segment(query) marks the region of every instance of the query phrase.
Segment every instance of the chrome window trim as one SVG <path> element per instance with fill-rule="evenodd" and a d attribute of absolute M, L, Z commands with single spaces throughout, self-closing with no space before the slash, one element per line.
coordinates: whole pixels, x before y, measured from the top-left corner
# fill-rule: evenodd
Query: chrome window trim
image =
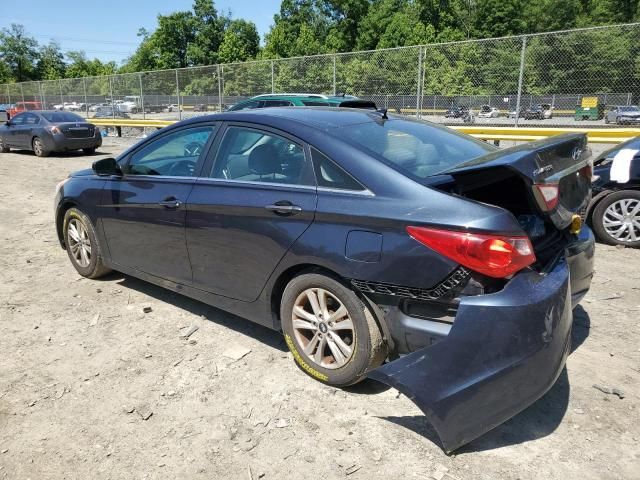
<path fill-rule="evenodd" d="M 308 185 L 292 184 L 273 182 L 268 182 L 250 181 L 231 179 L 218 178 L 206 177 L 198 177 L 198 182 L 225 183 L 240 185 L 244 184 L 245 185 L 258 186 L 285 187 L 290 189 L 293 188 L 299 189 L 316 191 L 317 187 L 314 185 Z"/>

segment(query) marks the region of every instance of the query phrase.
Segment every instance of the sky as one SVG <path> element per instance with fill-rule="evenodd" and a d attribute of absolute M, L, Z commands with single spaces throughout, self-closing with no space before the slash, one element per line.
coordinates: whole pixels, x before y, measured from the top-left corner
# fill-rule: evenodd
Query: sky
<path fill-rule="evenodd" d="M 118 64 L 134 52 L 140 40 L 136 33 L 142 26 L 151 32 L 156 26 L 156 18 L 158 14 L 166 14 L 181 10 L 190 10 L 193 0 L 109 0 L 101 2 L 100 0 L 0 0 L 0 29 L 7 27 L 12 23 L 23 24 L 28 34 L 36 38 L 39 43 L 46 44 L 54 38 L 62 47 L 63 51 L 74 50 L 84 50 L 89 58 L 98 58 L 103 61 L 115 60 Z M 263 41 L 265 35 L 273 21 L 273 15 L 279 11 L 280 0 L 214 0 L 217 11 L 231 11 L 233 18 L 243 18 L 255 23 Z"/>

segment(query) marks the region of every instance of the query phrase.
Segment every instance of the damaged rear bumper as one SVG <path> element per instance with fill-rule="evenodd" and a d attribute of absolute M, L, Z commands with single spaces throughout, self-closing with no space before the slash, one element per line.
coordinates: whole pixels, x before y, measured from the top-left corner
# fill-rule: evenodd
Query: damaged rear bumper
<path fill-rule="evenodd" d="M 369 377 L 394 387 L 411 399 L 424 413 L 439 435 L 445 451 L 450 452 L 478 437 L 520 412 L 547 392 L 555 382 L 563 368 L 570 348 L 573 302 L 588 289 L 593 265 L 593 248 L 576 248 L 559 257 L 543 274 L 532 271 L 518 273 L 499 293 L 465 297 L 461 301 L 450 331 L 442 340 L 393 361 L 369 373 Z M 574 275 L 578 277 L 580 285 L 579 292 L 572 291 L 570 278 Z M 588 229 L 585 238 L 580 238 L 577 243 L 592 244 L 592 237 Z"/>

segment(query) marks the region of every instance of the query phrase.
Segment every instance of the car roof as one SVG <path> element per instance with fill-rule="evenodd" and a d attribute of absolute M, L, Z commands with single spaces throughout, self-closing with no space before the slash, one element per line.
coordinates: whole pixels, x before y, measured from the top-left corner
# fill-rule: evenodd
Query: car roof
<path fill-rule="evenodd" d="M 382 113 L 373 110 L 333 107 L 270 107 L 258 109 L 252 109 L 237 111 L 229 111 L 210 115 L 194 117 L 180 124 L 195 123 L 205 120 L 232 121 L 240 121 L 252 123 L 259 123 L 268 125 L 272 123 L 283 123 L 287 121 L 323 129 L 337 128 L 348 125 L 380 121 Z M 389 119 L 396 118 L 411 120 L 404 116 L 396 117 L 389 114 Z"/>
<path fill-rule="evenodd" d="M 314 101 L 332 103 L 339 103 L 344 101 L 357 99 L 358 98 L 350 95 L 341 96 L 318 94 L 303 94 L 285 93 L 283 94 L 266 94 L 255 96 L 247 100 L 289 100 Z"/>

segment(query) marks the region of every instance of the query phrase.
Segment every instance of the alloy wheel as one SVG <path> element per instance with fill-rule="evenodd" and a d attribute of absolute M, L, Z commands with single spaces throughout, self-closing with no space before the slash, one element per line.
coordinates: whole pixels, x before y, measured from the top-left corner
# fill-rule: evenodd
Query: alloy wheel
<path fill-rule="evenodd" d="M 88 232 L 83 223 L 79 220 L 74 218 L 69 221 L 68 228 L 68 247 L 72 254 L 74 259 L 80 267 L 85 268 L 89 266 L 91 261 L 91 244 Z"/>
<path fill-rule="evenodd" d="M 296 299 L 292 313 L 293 330 L 297 341 L 308 358 L 319 366 L 329 369 L 334 369 L 342 367 L 347 364 L 353 355 L 353 351 L 355 344 L 355 330 L 353 322 L 346 307 L 336 296 L 327 290 L 320 288 L 309 288 L 301 293 Z"/>
<path fill-rule="evenodd" d="M 611 237 L 621 242 L 635 242 L 640 240 L 640 200 L 631 198 L 627 199 L 622 199 L 615 202 L 608 206 L 603 215 L 603 226 L 607 234 Z"/>
<path fill-rule="evenodd" d="M 34 151 L 38 157 L 39 156 L 42 154 L 42 153 L 44 149 L 43 145 L 40 139 L 36 138 L 35 140 L 34 138 L 33 145 Z"/>

